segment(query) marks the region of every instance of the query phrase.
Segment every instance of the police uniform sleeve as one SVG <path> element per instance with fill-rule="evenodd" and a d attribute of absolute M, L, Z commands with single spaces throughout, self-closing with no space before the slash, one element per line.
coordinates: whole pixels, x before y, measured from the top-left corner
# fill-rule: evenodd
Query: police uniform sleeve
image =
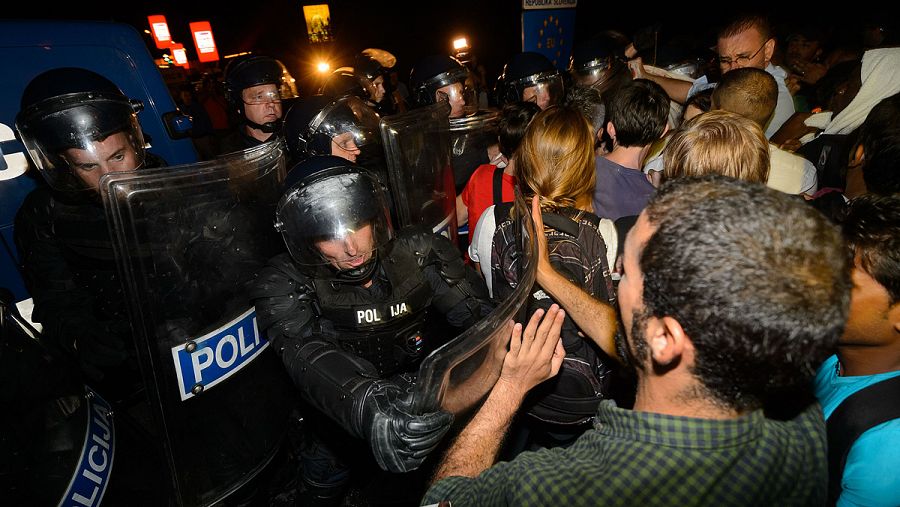
<path fill-rule="evenodd" d="M 376 369 L 370 362 L 342 350 L 313 329 L 312 295 L 302 281 L 302 275 L 293 270 L 284 254 L 260 272 L 252 294 L 260 324 L 266 331 L 294 383 L 305 401 L 328 416 L 353 436 L 367 441 L 379 466 L 390 472 L 405 472 L 417 468 L 438 444 L 451 425 L 452 416 L 444 411 L 418 415 L 411 412 L 411 393 L 404 392 L 394 383 L 380 378 Z"/>
<path fill-rule="evenodd" d="M 462 328 L 471 326 L 490 312 L 492 308 L 486 285 L 480 275 L 465 264 L 459 251 L 446 237 L 423 230 L 414 230 L 401 237 L 399 241 L 405 241 L 417 256 L 419 265 L 427 281 L 434 292 L 432 306 L 446 317 L 448 322 L 453 326 Z"/>

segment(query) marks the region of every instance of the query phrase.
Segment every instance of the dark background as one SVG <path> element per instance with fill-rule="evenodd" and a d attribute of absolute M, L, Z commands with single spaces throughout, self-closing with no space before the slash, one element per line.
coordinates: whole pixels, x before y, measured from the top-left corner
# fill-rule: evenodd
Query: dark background
<path fill-rule="evenodd" d="M 335 43 L 313 47 L 308 41 L 301 5 L 319 3 L 285 0 L 242 2 L 208 1 L 130 1 L 74 2 L 52 7 L 32 0 L 2 7 L 3 18 L 106 20 L 128 23 L 142 32 L 149 28 L 146 15 L 165 14 L 173 39 L 185 45 L 190 59 L 197 58 L 188 26 L 189 21 L 210 20 L 220 56 L 247 50 L 280 58 L 301 84 L 314 78 L 314 63 L 321 57 L 329 57 L 333 67 L 352 64 L 351 55 L 367 47 L 384 48 L 397 56 L 401 79 L 408 77 L 410 69 L 418 59 L 430 54 L 450 54 L 452 39 L 459 35 L 466 35 L 474 53 L 486 69 L 489 83 L 499 74 L 506 59 L 522 48 L 521 0 L 440 1 L 428 0 L 417 2 L 329 1 Z M 890 18 L 887 13 L 860 2 L 829 10 L 814 2 L 713 2 L 692 5 L 688 2 L 675 2 L 662 6 L 636 0 L 580 0 L 576 12 L 575 42 L 601 30 L 616 29 L 630 36 L 643 27 L 660 24 L 660 40 L 689 40 L 697 45 L 712 46 L 715 42 L 715 28 L 720 21 L 740 10 L 753 9 L 769 16 L 777 27 L 789 28 L 801 23 L 818 23 L 845 35 L 853 33 L 862 22 Z M 160 57 L 164 51 L 156 49 L 149 35 L 144 35 L 153 57 Z"/>

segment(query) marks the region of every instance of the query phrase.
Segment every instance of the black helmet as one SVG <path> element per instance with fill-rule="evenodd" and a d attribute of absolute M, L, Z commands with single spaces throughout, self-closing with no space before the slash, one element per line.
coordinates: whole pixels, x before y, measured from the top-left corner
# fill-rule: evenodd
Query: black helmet
<path fill-rule="evenodd" d="M 320 89 L 319 94 L 335 99 L 350 96 L 354 96 L 359 97 L 365 100 L 369 100 L 369 90 L 366 85 L 364 78 L 362 79 L 357 75 L 353 67 L 341 67 L 336 69 L 328 76 Z"/>
<path fill-rule="evenodd" d="M 368 54 L 360 53 L 354 57 L 354 69 L 357 75 L 370 81 L 374 81 L 376 78 L 385 74 L 385 69 L 380 62 Z"/>
<path fill-rule="evenodd" d="M 81 68 L 59 68 L 47 71 L 35 77 L 25 88 L 21 101 L 21 109 L 16 118 L 16 127 L 23 142 L 43 176 L 52 187 L 65 191 L 91 190 L 75 173 L 70 165 L 71 154 L 65 155 L 65 150 L 76 149 L 89 159 L 96 160 L 95 150 L 104 150 L 103 146 L 108 140 L 129 146 L 135 157 L 126 159 L 127 168 L 118 168 L 112 170 L 135 170 L 144 162 L 144 139 L 136 114 L 144 107 L 140 101 L 128 99 L 114 83 L 97 73 Z M 110 139 L 110 135 L 122 133 L 122 138 Z"/>
<path fill-rule="evenodd" d="M 379 118 L 376 112 L 358 97 L 350 96 L 336 99 L 322 95 L 305 98 L 293 106 L 285 116 L 284 134 L 289 151 L 293 159 L 297 161 L 316 155 L 330 155 L 332 151 L 332 139 L 344 133 L 349 133 L 353 136 L 349 140 L 360 150 L 374 144 L 380 152 Z M 341 146 L 350 153 L 354 150 Z"/>
<path fill-rule="evenodd" d="M 312 157 L 294 167 L 291 172 L 308 175 L 287 189 L 277 205 L 275 229 L 281 232 L 289 253 L 302 272 L 312 277 L 352 283 L 364 282 L 370 278 L 375 269 L 378 249 L 388 243 L 393 236 L 384 189 L 376 176 L 363 168 L 337 157 Z"/>
<path fill-rule="evenodd" d="M 561 101 L 563 97 L 563 85 L 562 78 L 559 72 L 549 59 L 540 53 L 530 52 L 524 52 L 513 56 L 504 67 L 501 77 L 501 92 L 497 95 L 503 104 L 519 101 L 535 101 L 544 109 Z M 532 87 L 535 94 L 530 97 L 524 97 L 525 91 Z"/>
<path fill-rule="evenodd" d="M 437 103 L 437 97 L 436 92 L 442 87 L 457 83 L 462 84 L 461 96 L 470 110 L 475 106 L 474 96 L 467 85 L 468 69 L 456 59 L 445 55 L 433 55 L 420 60 L 412 70 L 410 76 L 410 94 L 415 107 L 420 107 Z"/>
<path fill-rule="evenodd" d="M 624 52 L 626 42 L 612 35 L 595 37 L 576 44 L 570 59 L 569 71 L 575 83 L 580 86 L 589 86 L 597 89 L 602 92 L 607 90 L 619 83 L 623 77 L 630 78 L 625 60 Z"/>
<path fill-rule="evenodd" d="M 297 95 L 294 79 L 279 60 L 267 56 L 257 55 L 244 55 L 234 59 L 227 64 L 224 73 L 224 84 L 226 97 L 242 121 L 248 123 L 253 127 L 269 133 L 274 132 L 280 127 L 280 120 L 262 125 L 256 124 L 247 120 L 244 110 L 245 101 L 242 93 L 245 89 L 266 84 L 275 84 L 278 96 L 269 99 L 279 101 L 283 99 L 296 97 Z"/>

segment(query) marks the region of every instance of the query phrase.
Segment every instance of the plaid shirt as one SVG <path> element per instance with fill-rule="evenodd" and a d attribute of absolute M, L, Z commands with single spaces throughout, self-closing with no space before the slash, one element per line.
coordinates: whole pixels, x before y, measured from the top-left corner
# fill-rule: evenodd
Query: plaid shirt
<path fill-rule="evenodd" d="M 450 477 L 432 486 L 426 495 L 423 505 L 449 499 L 454 507 L 503 505 L 522 506 L 553 506 L 666 505 L 671 506 L 704 505 L 720 506 L 823 505 L 826 497 L 827 470 L 825 429 L 821 407 L 816 403 L 788 422 L 766 419 L 760 410 L 735 420 L 716 420 L 680 417 L 620 409 L 609 399 L 600 404 L 594 428 L 569 447 L 522 453 L 511 462 L 500 462 L 476 478 Z"/>

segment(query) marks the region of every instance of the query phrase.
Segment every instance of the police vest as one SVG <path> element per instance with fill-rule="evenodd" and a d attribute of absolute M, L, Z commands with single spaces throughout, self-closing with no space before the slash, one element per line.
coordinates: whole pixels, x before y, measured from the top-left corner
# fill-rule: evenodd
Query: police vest
<path fill-rule="evenodd" d="M 368 291 L 358 286 L 334 283 L 326 280 L 313 280 L 318 302 L 319 316 L 332 324 L 335 332 L 334 340 L 343 350 L 370 361 L 383 376 L 389 376 L 420 359 L 423 349 L 422 325 L 432 300 L 433 291 L 424 278 L 413 253 L 395 243 L 388 252 L 379 251 L 379 262 L 390 286 L 390 293 L 375 302 Z"/>

